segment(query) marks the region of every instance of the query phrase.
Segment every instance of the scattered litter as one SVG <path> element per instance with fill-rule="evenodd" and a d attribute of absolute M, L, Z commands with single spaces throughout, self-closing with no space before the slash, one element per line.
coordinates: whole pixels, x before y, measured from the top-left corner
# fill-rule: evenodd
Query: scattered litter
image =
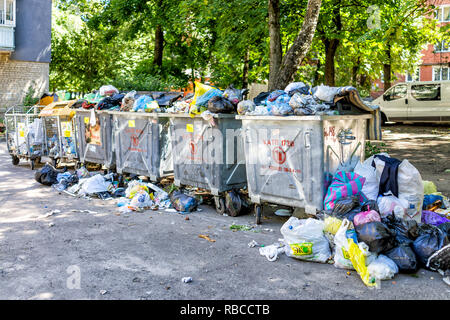
<path fill-rule="evenodd" d="M 192 277 L 183 277 L 182 280 L 183 283 L 189 283 L 193 281 Z"/>
<path fill-rule="evenodd" d="M 49 223 L 49 227 L 52 227 L 56 224 L 53 223 Z"/>
<path fill-rule="evenodd" d="M 44 218 L 50 217 L 50 216 L 61 213 L 61 211 L 59 210 L 53 210 L 50 212 L 45 215 L 44 214 Z"/>
<path fill-rule="evenodd" d="M 271 232 L 275 231 L 272 229 L 266 228 L 262 229 L 265 231 Z"/>
<path fill-rule="evenodd" d="M 212 239 L 207 235 L 200 234 L 198 237 L 201 238 L 208 240 L 210 242 L 216 242 L 216 240 Z"/>
<path fill-rule="evenodd" d="M 103 295 L 104 295 L 108 292 L 105 290 L 100 290 L 100 294 Z"/>
<path fill-rule="evenodd" d="M 248 247 L 252 248 L 259 245 L 255 240 L 252 240 L 249 244 L 248 242 Z"/>
<path fill-rule="evenodd" d="M 231 230 L 236 231 L 249 231 L 253 229 L 253 227 L 252 226 L 244 225 L 238 225 L 232 224 L 230 227 Z"/>
<path fill-rule="evenodd" d="M 291 216 L 292 214 L 289 210 L 285 209 L 279 209 L 275 211 L 274 214 L 278 216 L 283 217 Z"/>
<path fill-rule="evenodd" d="M 284 252 L 284 250 L 285 250 L 283 245 L 275 244 L 273 245 L 266 246 L 259 248 L 259 250 L 260 254 L 268 259 L 268 261 L 273 262 L 277 260 L 278 259 L 278 255 Z"/>

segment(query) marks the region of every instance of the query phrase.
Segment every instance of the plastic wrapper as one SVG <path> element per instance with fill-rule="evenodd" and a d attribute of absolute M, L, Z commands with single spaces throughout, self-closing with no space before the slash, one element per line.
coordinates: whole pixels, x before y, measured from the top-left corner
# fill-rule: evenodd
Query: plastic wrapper
<path fill-rule="evenodd" d="M 132 111 L 136 97 L 136 91 L 131 91 L 127 93 L 122 100 L 121 109 L 119 110 L 126 112 Z"/>
<path fill-rule="evenodd" d="M 212 98 L 216 97 L 220 97 L 221 98 L 223 94 L 222 91 L 221 91 L 217 89 L 213 89 L 211 90 L 210 90 L 204 94 L 198 97 L 195 104 L 197 106 L 206 106 Z M 228 102 L 230 101 L 225 99 L 223 100 L 226 100 Z"/>
<path fill-rule="evenodd" d="M 384 255 L 379 255 L 373 262 L 368 265 L 369 274 L 379 280 L 388 280 L 394 278 L 395 274 L 399 273 L 399 269 L 395 262 L 386 256 Z"/>
<path fill-rule="evenodd" d="M 331 257 L 331 253 L 328 241 L 323 233 L 324 223 L 321 221 L 314 219 L 300 219 L 292 217 L 281 227 L 281 233 L 284 238 L 285 248 L 285 252 L 287 256 L 297 259 L 325 263 Z"/>
<path fill-rule="evenodd" d="M 366 263 L 366 256 L 364 251 L 352 240 L 348 239 L 349 248 L 348 252 L 352 263 L 354 268 L 358 273 L 360 275 L 361 279 L 366 286 L 370 287 L 375 286 L 376 279 L 370 275 Z"/>
<path fill-rule="evenodd" d="M 141 190 L 137 192 L 132 198 L 129 205 L 138 208 L 145 208 L 150 207 L 153 205 L 153 201 L 152 201 L 150 196 L 146 191 L 142 190 Z"/>
<path fill-rule="evenodd" d="M 99 92 L 101 96 L 111 96 L 115 94 L 119 93 L 119 90 L 113 86 L 111 85 L 105 85 L 101 87 L 100 86 Z"/>
<path fill-rule="evenodd" d="M 288 104 L 284 103 L 275 103 L 272 107 L 272 114 L 278 116 L 286 116 L 292 114 L 293 114 L 293 110 Z"/>
<path fill-rule="evenodd" d="M 231 84 L 223 93 L 223 97 L 229 100 L 232 104 L 236 106 L 242 99 L 242 97 L 241 90 L 235 89 Z"/>
<path fill-rule="evenodd" d="M 245 114 L 253 112 L 255 110 L 256 106 L 253 101 L 248 100 L 244 100 L 244 101 L 239 102 L 237 106 L 237 111 L 239 115 L 245 115 Z"/>
<path fill-rule="evenodd" d="M 138 97 L 134 104 L 133 109 L 134 112 L 142 112 L 145 110 L 146 104 L 150 103 L 154 99 L 149 96 L 145 95 Z"/>
<path fill-rule="evenodd" d="M 335 247 L 334 262 L 334 266 L 338 268 L 353 270 L 354 269 L 352 261 L 350 260 L 349 249 L 349 242 L 346 233 L 349 227 L 350 223 L 347 219 L 344 219 L 338 230 L 335 235 L 334 240 Z"/>
<path fill-rule="evenodd" d="M 333 102 L 335 96 L 338 92 L 339 89 L 338 88 L 321 85 L 317 87 L 314 94 L 314 97 L 322 101 L 329 102 Z"/>
<path fill-rule="evenodd" d="M 324 232 L 326 232 L 336 235 L 337 231 L 339 230 L 342 223 L 342 220 L 335 217 L 330 216 L 326 216 L 326 217 L 324 220 Z"/>
<path fill-rule="evenodd" d="M 302 82 L 296 82 L 288 84 L 284 90 L 289 96 L 292 96 L 297 93 L 304 94 L 306 95 L 309 94 L 309 89 L 311 88 Z"/>
<path fill-rule="evenodd" d="M 395 208 L 397 206 L 403 209 L 403 213 L 401 217 L 402 218 L 404 218 L 404 214 L 406 213 L 407 201 L 401 200 L 398 198 L 394 196 L 381 196 L 377 199 L 378 209 L 379 207 L 379 212 L 382 217 L 384 217 L 394 212 Z"/>
<path fill-rule="evenodd" d="M 369 247 L 369 251 L 377 254 L 385 252 L 393 248 L 396 244 L 395 233 L 382 223 L 376 221 L 363 224 L 355 227 L 359 241 L 366 243 Z"/>
<path fill-rule="evenodd" d="M 267 103 L 269 102 L 273 102 L 279 98 L 277 97 L 279 97 L 286 94 L 283 90 L 277 90 L 272 92 L 271 92 L 267 98 Z"/>

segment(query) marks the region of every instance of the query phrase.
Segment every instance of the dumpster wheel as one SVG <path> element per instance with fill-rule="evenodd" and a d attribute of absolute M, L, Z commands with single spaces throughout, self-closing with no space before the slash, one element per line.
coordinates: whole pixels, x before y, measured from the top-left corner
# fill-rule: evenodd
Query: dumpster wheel
<path fill-rule="evenodd" d="M 12 164 L 16 166 L 19 164 L 20 160 L 20 158 L 16 156 L 12 156 Z"/>
<path fill-rule="evenodd" d="M 31 169 L 34 170 L 37 164 L 39 164 L 41 161 L 41 157 L 36 157 L 38 158 L 30 159 L 31 167 Z"/>
<path fill-rule="evenodd" d="M 214 196 L 214 199 L 217 213 L 222 214 L 224 214 L 226 210 L 224 198 L 220 196 Z"/>
<path fill-rule="evenodd" d="M 261 224 L 262 214 L 262 209 L 261 205 L 256 204 L 255 207 L 254 211 L 255 211 L 256 220 L 256 224 L 259 225 Z"/>

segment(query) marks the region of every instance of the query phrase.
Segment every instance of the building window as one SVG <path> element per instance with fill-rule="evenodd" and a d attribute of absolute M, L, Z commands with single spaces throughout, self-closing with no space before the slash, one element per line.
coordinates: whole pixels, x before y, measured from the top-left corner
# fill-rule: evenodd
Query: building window
<path fill-rule="evenodd" d="M 437 66 L 439 67 L 433 67 L 433 81 L 448 80 L 450 80 L 450 68 L 448 67 L 441 67 Z"/>
<path fill-rule="evenodd" d="M 435 52 L 450 52 L 450 41 L 443 40 L 439 42 L 435 45 Z"/>
<path fill-rule="evenodd" d="M 420 69 L 417 69 L 415 73 L 413 74 L 407 72 L 405 77 L 406 81 L 407 82 L 411 82 L 420 81 Z"/>
<path fill-rule="evenodd" d="M 442 6 L 438 8 L 435 13 L 435 17 L 438 21 L 442 22 L 446 22 L 450 21 L 450 6 Z"/>
<path fill-rule="evenodd" d="M 0 25 L 16 26 L 15 25 L 16 5 L 16 1 L 14 0 L 0 0 Z"/>
<path fill-rule="evenodd" d="M 413 98 L 419 101 L 440 101 L 441 99 L 440 88 L 440 84 L 426 84 L 422 85 L 412 85 L 411 88 L 411 94 Z"/>

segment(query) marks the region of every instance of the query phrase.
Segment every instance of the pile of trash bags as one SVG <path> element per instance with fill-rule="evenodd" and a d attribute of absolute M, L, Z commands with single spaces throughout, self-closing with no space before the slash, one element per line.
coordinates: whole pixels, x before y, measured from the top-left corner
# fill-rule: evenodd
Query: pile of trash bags
<path fill-rule="evenodd" d="M 379 281 L 391 279 L 398 273 L 416 273 L 420 266 L 450 277 L 450 200 L 438 192 L 434 183 L 422 180 L 419 171 L 406 160 L 401 161 L 383 153 L 371 157 L 363 163 L 358 163 L 352 172 L 338 171 L 328 186 L 324 201 L 324 210 L 314 218 L 302 219 L 292 217 L 280 228 L 283 239 L 282 250 L 287 256 L 301 260 L 323 263 L 332 263 L 335 267 L 350 270 L 356 270 L 367 287 L 375 287 Z M 280 251 L 280 244 L 262 248 L 259 252 L 271 261 Z M 448 277 L 443 280 L 450 283 Z"/>

